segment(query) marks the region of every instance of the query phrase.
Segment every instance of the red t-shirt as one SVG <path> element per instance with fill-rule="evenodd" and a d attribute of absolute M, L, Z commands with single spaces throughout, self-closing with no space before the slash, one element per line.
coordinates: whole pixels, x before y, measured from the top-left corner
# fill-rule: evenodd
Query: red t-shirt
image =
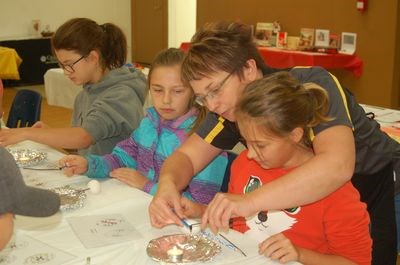
<path fill-rule="evenodd" d="M 371 264 L 371 256 L 372 242 L 369 232 L 369 217 L 365 204 L 361 202 L 358 191 L 348 182 L 336 191 L 316 202 L 303 206 L 284 210 L 263 212 L 251 219 L 238 218 L 233 223 L 233 229 L 264 239 L 273 234 L 281 232 L 292 241 L 294 245 L 326 254 L 332 254 L 345 257 L 359 264 Z M 232 164 L 231 175 L 228 192 L 238 194 L 249 192 L 262 185 L 267 185 L 271 181 L 289 172 L 280 168 L 267 170 L 262 168 L 254 161 L 247 158 L 247 151 L 243 151 Z"/>

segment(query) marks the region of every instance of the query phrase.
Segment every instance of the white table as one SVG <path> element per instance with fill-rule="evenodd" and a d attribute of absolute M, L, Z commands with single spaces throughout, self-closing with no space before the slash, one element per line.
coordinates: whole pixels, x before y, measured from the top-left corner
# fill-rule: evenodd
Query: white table
<path fill-rule="evenodd" d="M 171 226 L 161 229 L 154 228 L 150 225 L 147 207 L 151 200 L 151 196 L 139 190 L 130 187 L 114 179 L 108 179 L 102 182 L 102 192 L 96 195 L 88 192 L 85 204 L 82 208 L 69 211 L 61 211 L 52 217 L 42 218 L 36 218 L 16 216 L 15 223 L 15 232 L 19 235 L 26 235 L 48 245 L 64 251 L 76 257 L 64 264 L 71 265 L 81 265 L 86 264 L 86 258 L 91 257 L 91 265 L 97 265 L 158 264 L 146 255 L 146 248 L 149 241 L 163 235 L 182 233 L 181 227 Z M 131 241 L 102 247 L 86 249 L 75 234 L 67 221 L 68 216 L 106 215 L 120 214 L 140 232 L 141 237 Z M 248 257 L 223 246 L 222 251 L 213 261 L 205 263 L 210 265 L 219 264 L 238 264 L 266 265 L 279 264 L 268 260 L 264 257 L 257 254 L 257 245 L 236 231 L 230 231 L 226 236 L 246 253 Z M 36 185 L 40 184 L 45 187 L 56 187 L 68 184 L 84 188 L 89 180 L 86 176 L 65 177 L 60 171 L 38 171 L 22 169 L 25 180 L 29 185 Z M 48 161 L 55 162 L 64 155 L 43 145 L 25 141 L 12 148 L 24 147 L 48 152 Z"/>
<path fill-rule="evenodd" d="M 361 105 L 366 113 L 373 113 L 374 117 L 375 120 L 380 124 L 381 128 L 382 131 L 386 132 L 389 136 L 395 140 L 400 143 L 400 110 L 391 109 L 374 106 L 363 104 Z"/>
<path fill-rule="evenodd" d="M 374 118 L 381 126 L 386 127 L 400 127 L 400 110 L 391 109 L 375 106 L 363 104 L 361 104 L 361 105 L 366 113 L 374 113 Z"/>
<path fill-rule="evenodd" d="M 67 108 L 73 109 L 75 99 L 78 93 L 82 90 L 82 86 L 78 86 L 73 83 L 69 78 L 65 76 L 63 70 L 60 68 L 53 68 L 46 71 L 44 75 L 44 84 L 47 103 L 50 105 L 59 106 Z"/>
<path fill-rule="evenodd" d="M 64 71 L 60 68 L 52 68 L 47 71 L 44 76 L 44 83 L 46 99 L 49 105 L 58 106 L 67 108 L 72 109 L 74 108 L 74 102 L 76 97 L 81 90 L 82 92 L 82 85 L 78 86 L 73 83 L 66 75 L 65 77 Z M 147 96 L 143 108 L 145 109 L 153 105 L 149 95 Z M 141 71 L 147 76 L 149 69 L 145 68 Z"/>

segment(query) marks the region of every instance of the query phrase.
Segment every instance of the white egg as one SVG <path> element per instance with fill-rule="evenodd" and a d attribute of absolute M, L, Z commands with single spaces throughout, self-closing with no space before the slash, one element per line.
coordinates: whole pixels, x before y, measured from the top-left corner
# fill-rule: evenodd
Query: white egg
<path fill-rule="evenodd" d="M 87 186 L 93 194 L 97 194 L 100 193 L 101 189 L 101 185 L 100 185 L 99 181 L 95 180 L 92 180 L 88 182 Z"/>

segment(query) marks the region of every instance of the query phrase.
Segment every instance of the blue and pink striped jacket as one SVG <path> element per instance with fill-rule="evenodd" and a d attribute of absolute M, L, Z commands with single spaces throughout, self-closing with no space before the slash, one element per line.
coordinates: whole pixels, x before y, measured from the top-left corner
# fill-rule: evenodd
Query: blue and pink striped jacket
<path fill-rule="evenodd" d="M 101 178 L 108 177 L 110 172 L 114 169 L 122 167 L 127 167 L 135 169 L 149 179 L 144 188 L 145 192 L 154 195 L 158 185 L 158 180 L 161 167 L 166 158 L 186 140 L 189 132 L 193 125 L 197 116 L 197 110 L 193 109 L 184 115 L 175 120 L 161 122 L 158 114 L 155 109 L 151 107 L 137 129 L 135 129 L 129 138 L 120 142 L 116 145 L 111 153 L 103 156 L 93 155 L 86 156 L 88 163 L 88 171 L 84 174 L 92 178 Z M 206 204 L 210 202 L 214 196 L 220 189 L 228 162 L 226 153 L 224 152 L 218 156 L 206 167 L 200 172 L 194 176 L 189 184 L 183 192 L 184 196 L 196 202 Z"/>

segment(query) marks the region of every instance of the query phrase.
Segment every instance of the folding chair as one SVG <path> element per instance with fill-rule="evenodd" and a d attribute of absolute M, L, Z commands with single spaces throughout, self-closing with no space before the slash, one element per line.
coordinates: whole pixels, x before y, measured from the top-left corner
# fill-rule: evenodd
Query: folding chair
<path fill-rule="evenodd" d="M 9 128 L 27 127 L 31 127 L 34 123 L 40 120 L 41 108 L 42 96 L 38 92 L 25 89 L 21 89 L 23 90 L 19 90 L 13 100 L 10 110 L 6 126 Z"/>

